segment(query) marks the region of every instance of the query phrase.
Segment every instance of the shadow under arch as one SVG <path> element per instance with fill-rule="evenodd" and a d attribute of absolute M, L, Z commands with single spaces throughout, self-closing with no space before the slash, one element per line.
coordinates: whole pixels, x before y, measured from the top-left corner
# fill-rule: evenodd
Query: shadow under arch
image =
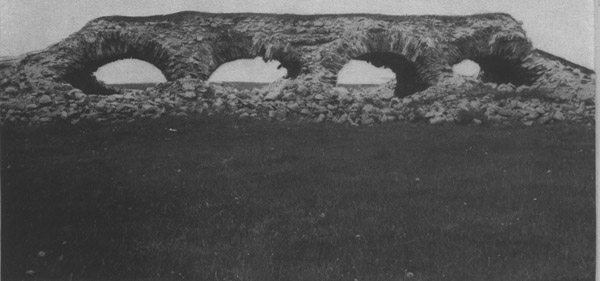
<path fill-rule="evenodd" d="M 470 59 L 479 64 L 482 72 L 481 79 L 484 82 L 491 82 L 499 84 L 506 84 L 511 83 L 516 86 L 525 85 L 531 85 L 536 80 L 536 76 L 529 72 L 526 68 L 522 67 L 523 61 L 516 59 L 510 59 L 500 55 L 490 55 L 486 56 L 479 56 L 471 57 Z"/>
<path fill-rule="evenodd" d="M 86 93 L 90 94 L 107 95 L 116 93 L 120 90 L 108 86 L 102 82 L 97 80 L 93 73 L 106 64 L 123 59 L 136 59 L 148 62 L 158 68 L 169 82 L 180 77 L 182 74 L 177 72 L 177 62 L 173 60 L 168 50 L 163 47 L 158 43 L 138 36 L 128 36 L 115 31 L 111 33 L 99 33 L 95 38 L 82 39 L 77 47 L 69 54 L 70 60 L 63 72 L 62 79 Z"/>
<path fill-rule="evenodd" d="M 404 56 L 393 52 L 373 52 L 358 56 L 352 59 L 365 61 L 376 67 L 383 67 L 388 68 L 395 73 L 397 83 L 393 94 L 398 97 L 404 97 L 425 89 L 429 87 L 429 84 L 422 79 L 418 73 L 417 64 L 408 59 Z"/>

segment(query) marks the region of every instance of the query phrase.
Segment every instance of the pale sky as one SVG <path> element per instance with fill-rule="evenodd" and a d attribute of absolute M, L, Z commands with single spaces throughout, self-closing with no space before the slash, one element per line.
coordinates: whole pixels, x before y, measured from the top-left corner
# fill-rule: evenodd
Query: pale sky
<path fill-rule="evenodd" d="M 228 81 L 261 82 L 271 82 L 286 75 L 288 71 L 284 68 L 277 69 L 280 63 L 277 61 L 270 61 L 265 63 L 262 58 L 258 57 L 254 59 L 242 59 L 230 62 L 222 65 L 214 71 L 208 81 Z M 255 75 L 258 72 L 262 74 L 259 76 Z"/>
<path fill-rule="evenodd" d="M 395 15 L 404 15 L 411 14 L 466 15 L 478 13 L 497 12 L 509 13 L 518 20 L 523 21 L 523 26 L 535 47 L 590 68 L 594 68 L 594 0 L 465 0 L 350 0 L 346 1 L 330 0 L 281 1 L 277 0 L 256 0 L 252 1 L 238 0 L 231 1 L 221 0 L 185 0 L 159 1 L 143 0 L 137 1 L 105 0 L 0 0 L 0 56 L 10 56 L 41 49 L 57 42 L 80 29 L 87 22 L 97 17 L 112 15 L 140 16 L 172 13 L 187 10 L 210 12 L 249 12 L 311 14 L 320 13 L 375 13 Z"/>
<path fill-rule="evenodd" d="M 110 63 L 99 68 L 94 74 L 97 79 L 108 84 L 120 84 L 143 83 L 151 82 L 158 83 L 166 82 L 166 79 L 160 70 L 153 65 L 147 62 L 135 59 L 125 59 Z"/>
<path fill-rule="evenodd" d="M 223 65 L 216 70 L 211 76 L 209 81 L 242 81 L 265 82 L 271 82 L 286 75 L 287 71 L 283 68 L 277 69 L 279 62 L 273 61 L 266 63 L 259 57 L 252 59 L 237 60 Z M 338 84 L 359 84 L 384 83 L 391 79 L 395 78 L 395 74 L 390 69 L 384 68 L 377 68 L 364 61 L 352 60 L 342 68 L 338 74 Z M 254 72 L 261 72 L 262 74 L 258 81 Z M 368 75 L 364 74 L 368 71 Z"/>
<path fill-rule="evenodd" d="M 208 81 L 215 82 L 231 81 L 236 82 L 257 82 L 270 83 L 288 74 L 285 68 L 277 69 L 279 62 L 275 61 L 264 62 L 262 58 L 258 57 L 254 59 L 242 59 L 223 64 L 216 70 L 212 74 Z M 96 78 L 108 84 L 145 83 L 149 82 L 160 83 L 167 81 L 160 70 L 149 63 L 135 59 L 126 59 L 111 63 L 99 68 L 94 74 Z M 338 72 L 338 84 L 377 84 L 384 83 L 396 77 L 390 69 L 384 68 L 377 68 L 364 61 L 351 60 Z"/>
<path fill-rule="evenodd" d="M 338 77 L 337 84 L 377 84 L 384 83 L 396 77 L 394 72 L 387 68 L 378 68 L 365 61 L 352 60 L 345 65 L 338 73 Z"/>

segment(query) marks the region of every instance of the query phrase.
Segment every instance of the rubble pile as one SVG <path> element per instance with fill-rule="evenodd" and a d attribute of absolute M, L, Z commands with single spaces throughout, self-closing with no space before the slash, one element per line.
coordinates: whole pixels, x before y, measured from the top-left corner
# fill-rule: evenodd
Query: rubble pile
<path fill-rule="evenodd" d="M 404 98 L 395 97 L 393 93 L 395 86 L 394 80 L 375 88 L 350 89 L 304 79 L 281 79 L 261 89 L 239 90 L 226 84 L 210 84 L 200 79 L 184 78 L 143 90 L 123 90 L 120 94 L 107 95 L 88 95 L 77 89 L 66 92 L 44 92 L 27 95 L 10 94 L 10 89 L 4 91 L 8 94 L 0 96 L 0 116 L 2 123 L 13 123 L 32 125 L 61 120 L 75 124 L 86 118 L 102 122 L 125 122 L 140 118 L 158 118 L 164 116 L 185 116 L 201 114 L 222 114 L 233 115 L 239 118 L 253 118 L 273 120 L 288 120 L 306 122 L 330 122 L 355 126 L 394 122 L 425 122 L 433 124 L 520 124 L 529 125 L 563 121 L 581 122 L 590 125 L 594 122 L 595 105 L 592 98 L 582 99 L 575 95 L 567 99 L 561 99 L 528 86 L 515 87 L 510 84 L 481 83 L 475 80 L 457 77 L 446 84 L 434 86 Z"/>

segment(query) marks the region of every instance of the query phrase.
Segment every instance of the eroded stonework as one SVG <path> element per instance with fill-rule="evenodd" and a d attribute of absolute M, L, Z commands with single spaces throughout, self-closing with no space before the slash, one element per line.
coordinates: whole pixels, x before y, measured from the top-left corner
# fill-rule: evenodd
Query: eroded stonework
<path fill-rule="evenodd" d="M 44 50 L 0 63 L 0 95 L 12 103 L 33 103 L 32 110 L 44 105 L 47 101 L 40 102 L 40 96 L 50 96 L 51 102 L 77 94 L 107 96 L 121 93 L 97 81 L 92 73 L 105 64 L 124 58 L 134 58 L 146 61 L 158 67 L 171 84 L 181 80 L 205 81 L 220 65 L 234 60 L 259 56 L 266 60 L 278 60 L 287 70 L 295 90 L 305 88 L 330 88 L 336 85 L 338 71 L 352 59 L 366 60 L 374 65 L 389 68 L 397 74 L 393 94 L 399 99 L 415 94 L 436 96 L 467 85 L 466 80 L 453 74 L 452 66 L 466 59 L 479 63 L 482 71 L 475 82 L 501 90 L 536 89 L 548 96 L 565 100 L 593 100 L 596 75 L 590 70 L 534 48 L 522 28 L 522 24 L 506 14 L 484 14 L 468 16 L 393 16 L 360 14 L 336 15 L 216 14 L 193 12 L 182 12 L 169 15 L 145 17 L 104 17 L 93 20 L 76 33 Z M 268 89 L 261 98 L 266 98 Z"/>

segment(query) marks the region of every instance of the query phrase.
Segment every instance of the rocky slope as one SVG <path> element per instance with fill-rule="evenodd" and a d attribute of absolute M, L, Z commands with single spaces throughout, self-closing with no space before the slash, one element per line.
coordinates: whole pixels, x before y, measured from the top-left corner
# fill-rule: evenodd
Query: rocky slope
<path fill-rule="evenodd" d="M 145 90 L 133 90 L 111 95 L 87 95 L 77 88 L 64 94 L 47 94 L 31 96 L 29 100 L 5 99 L 2 104 L 3 122 L 34 125 L 54 121 L 76 123 L 88 119 L 107 122 L 118 122 L 131 121 L 137 118 L 158 118 L 162 116 L 186 116 L 198 114 L 228 114 L 243 118 L 256 118 L 274 120 L 286 120 L 310 122 L 334 122 L 339 124 L 366 125 L 390 122 L 425 122 L 433 124 L 516 124 L 533 125 L 564 121 L 581 122 L 591 126 L 594 121 L 595 107 L 593 100 L 572 98 L 568 99 L 552 98 L 541 94 L 539 90 L 523 86 L 516 88 L 509 84 L 496 85 L 492 83 L 482 84 L 475 80 L 462 80 L 459 87 L 452 84 L 435 86 L 407 97 L 400 98 L 393 96 L 394 80 L 377 88 L 350 90 L 321 83 L 303 83 L 290 79 L 282 79 L 262 89 L 240 90 L 218 84 L 210 84 L 198 79 L 182 79 Z"/>

